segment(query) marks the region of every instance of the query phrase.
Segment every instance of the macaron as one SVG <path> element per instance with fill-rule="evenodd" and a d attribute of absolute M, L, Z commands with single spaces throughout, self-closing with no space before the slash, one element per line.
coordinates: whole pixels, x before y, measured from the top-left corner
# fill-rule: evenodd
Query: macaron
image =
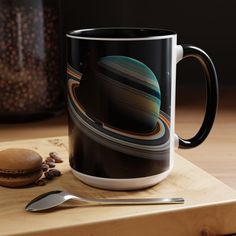
<path fill-rule="evenodd" d="M 31 184 L 41 177 L 42 173 L 42 157 L 36 152 L 32 150 L 27 149 L 15 148 L 11 148 L 0 151 L 0 185 L 8 187 L 19 187 Z"/>

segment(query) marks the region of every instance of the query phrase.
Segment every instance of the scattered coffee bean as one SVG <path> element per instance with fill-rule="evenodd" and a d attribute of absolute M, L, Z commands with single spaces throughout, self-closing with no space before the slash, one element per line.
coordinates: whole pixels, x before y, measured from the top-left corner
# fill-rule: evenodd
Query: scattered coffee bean
<path fill-rule="evenodd" d="M 56 166 L 55 163 L 51 162 L 47 162 L 47 164 L 49 167 L 50 168 L 54 168 Z"/>
<path fill-rule="evenodd" d="M 53 158 L 49 157 L 46 158 L 46 163 L 55 163 L 55 160 Z"/>
<path fill-rule="evenodd" d="M 42 179 L 39 179 L 34 183 L 38 186 L 42 186 L 46 185 L 47 182 L 45 178 L 40 178 Z"/>
<path fill-rule="evenodd" d="M 50 166 L 48 164 L 44 163 L 43 162 L 42 167 L 43 172 L 46 172 L 49 168 Z"/>
<path fill-rule="evenodd" d="M 52 175 L 56 177 L 61 176 L 61 172 L 59 170 L 55 169 L 50 169 L 49 171 Z"/>
<path fill-rule="evenodd" d="M 54 175 L 48 171 L 49 172 L 45 172 L 44 175 L 46 179 L 51 180 L 54 178 Z"/>
<path fill-rule="evenodd" d="M 60 25 L 59 12 L 57 5 L 58 3 L 54 4 L 53 1 L 47 4 L 46 1 L 38 1 L 43 5 L 30 1 L 5 1 L 0 1 L 0 33 L 1 37 L 0 44 L 0 108 L 1 114 L 8 113 L 13 116 L 16 113 L 31 113 L 33 114 L 46 111 L 50 111 L 58 106 L 62 101 L 62 90 L 60 87 L 61 80 L 60 71 L 60 46 L 59 23 Z"/>
<path fill-rule="evenodd" d="M 55 152 L 50 152 L 49 155 L 50 157 L 54 159 L 54 158 L 58 156 L 59 155 Z"/>
<path fill-rule="evenodd" d="M 50 155 L 49 156 L 55 160 L 55 163 L 62 163 L 63 161 L 58 155 L 56 152 L 52 152 L 48 154 Z"/>
<path fill-rule="evenodd" d="M 58 155 L 56 152 L 50 152 L 48 157 L 42 162 L 42 169 L 44 173 L 44 178 L 38 179 L 35 183 L 35 185 L 39 186 L 43 186 L 46 185 L 47 181 L 47 180 L 51 180 L 55 177 L 58 177 L 62 175 L 62 173 L 57 169 L 51 169 L 49 168 L 54 168 L 56 165 L 56 163 L 62 163 L 63 161 Z"/>

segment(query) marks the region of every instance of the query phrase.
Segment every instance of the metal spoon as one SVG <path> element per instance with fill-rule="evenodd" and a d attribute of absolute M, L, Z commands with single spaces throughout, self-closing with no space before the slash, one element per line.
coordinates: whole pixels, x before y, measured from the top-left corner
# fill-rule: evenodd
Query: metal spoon
<path fill-rule="evenodd" d="M 100 204 L 107 205 L 107 204 L 114 205 L 135 205 L 156 204 L 179 204 L 184 203 L 184 199 L 182 198 L 147 198 L 125 199 L 101 199 L 84 197 L 80 196 L 76 196 L 70 193 L 62 191 L 51 191 L 40 195 L 28 203 L 26 207 L 25 206 L 26 211 L 34 212 L 39 211 L 46 210 L 57 206 L 69 200 L 77 200 L 81 202 L 96 204 Z"/>

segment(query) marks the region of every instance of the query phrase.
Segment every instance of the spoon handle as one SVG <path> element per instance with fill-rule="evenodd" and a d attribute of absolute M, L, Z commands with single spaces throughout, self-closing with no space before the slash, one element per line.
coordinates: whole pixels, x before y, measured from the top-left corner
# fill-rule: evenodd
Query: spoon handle
<path fill-rule="evenodd" d="M 96 199 L 84 198 L 80 198 L 80 200 L 89 203 L 95 203 L 115 205 L 143 205 L 162 204 L 182 204 L 184 203 L 184 199 L 182 198 L 146 198 L 128 199 Z"/>

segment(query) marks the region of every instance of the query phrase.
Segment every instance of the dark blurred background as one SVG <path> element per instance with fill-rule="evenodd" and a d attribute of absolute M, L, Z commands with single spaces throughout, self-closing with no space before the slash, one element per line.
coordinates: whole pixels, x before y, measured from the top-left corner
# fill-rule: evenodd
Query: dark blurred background
<path fill-rule="evenodd" d="M 63 2 L 63 12 L 64 32 L 75 29 L 96 27 L 119 26 L 151 27 L 158 28 L 165 28 L 173 30 L 178 33 L 178 44 L 185 43 L 192 44 L 205 50 L 210 56 L 215 64 L 218 74 L 221 95 L 222 99 L 227 99 L 224 94 L 232 92 L 236 89 L 235 67 L 236 41 L 236 29 L 235 25 L 236 19 L 236 4 L 235 0 L 229 0 L 225 1 L 221 0 L 210 1 L 202 0 L 195 1 L 181 0 L 177 1 L 163 0 L 139 0 L 121 0 L 117 1 L 111 0 L 101 0 L 97 1 L 91 0 L 71 0 Z M 204 81 L 202 71 L 200 66 L 194 59 L 182 61 L 177 68 L 177 102 L 182 104 L 187 100 L 191 100 L 196 102 L 196 95 L 204 95 Z"/>

